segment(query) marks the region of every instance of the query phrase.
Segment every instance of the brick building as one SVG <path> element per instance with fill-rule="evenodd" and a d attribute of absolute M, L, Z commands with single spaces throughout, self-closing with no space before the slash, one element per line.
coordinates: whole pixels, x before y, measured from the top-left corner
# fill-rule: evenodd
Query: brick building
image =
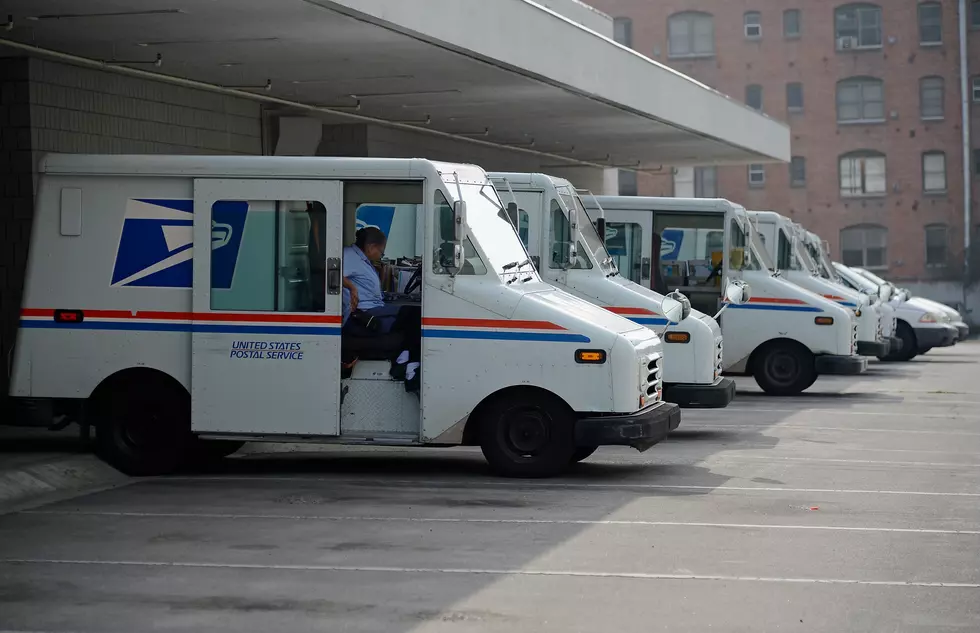
<path fill-rule="evenodd" d="M 681 169 L 672 175 L 621 178 L 621 194 L 726 197 L 753 209 L 770 209 L 784 213 L 827 239 L 835 256 L 849 263 L 867 265 L 897 280 L 920 281 L 962 278 L 964 216 L 962 108 L 959 54 L 958 1 L 879 0 L 879 4 L 816 0 L 593 0 L 591 4 L 615 17 L 617 40 L 792 126 L 793 164 Z M 980 70 L 980 1 L 972 0 L 968 13 L 970 66 Z M 980 147 L 980 108 L 974 106 L 972 148 Z M 973 236 L 980 237 L 976 181 L 973 185 Z M 971 80 L 969 100 L 980 103 L 980 76 Z"/>

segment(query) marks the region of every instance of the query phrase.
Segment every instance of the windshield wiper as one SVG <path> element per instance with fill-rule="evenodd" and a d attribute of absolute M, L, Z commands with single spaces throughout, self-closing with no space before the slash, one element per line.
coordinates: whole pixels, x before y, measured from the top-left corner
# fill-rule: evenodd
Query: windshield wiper
<path fill-rule="evenodd" d="M 529 263 L 532 263 L 530 259 L 525 260 L 521 262 L 516 261 L 507 264 L 502 267 L 503 271 L 508 271 L 514 268 L 518 268 L 523 266 Z"/>
<path fill-rule="evenodd" d="M 504 272 L 512 271 L 516 275 L 520 273 L 522 268 L 531 263 L 533 270 L 533 262 L 530 258 L 520 262 L 512 262 L 503 266 L 502 268 Z M 527 276 L 519 279 L 524 282 L 533 280 L 533 276 Z M 509 285 L 519 278 L 515 276 L 505 282 Z"/>

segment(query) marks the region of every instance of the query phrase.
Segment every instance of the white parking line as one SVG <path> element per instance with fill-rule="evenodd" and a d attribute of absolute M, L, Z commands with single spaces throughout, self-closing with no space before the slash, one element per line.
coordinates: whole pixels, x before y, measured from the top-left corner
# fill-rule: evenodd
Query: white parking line
<path fill-rule="evenodd" d="M 67 515 L 124 518 L 156 518 L 257 520 L 293 520 L 339 522 L 437 523 L 460 524 L 569 525 L 645 527 L 694 527 L 775 530 L 805 530 L 880 533 L 899 533 L 979 536 L 980 530 L 958 530 L 948 529 L 802 525 L 666 521 L 622 520 L 529 519 L 406 517 L 306 515 L 215 513 L 79 511 L 30 510 L 19 514 L 63 516 Z"/>
<path fill-rule="evenodd" d="M 744 460 L 763 461 L 780 461 L 825 463 L 903 466 L 938 468 L 980 468 L 980 464 L 962 463 L 934 462 L 876 460 L 865 460 L 832 458 L 773 456 L 757 456 L 721 454 L 703 461 L 740 461 Z"/>
<path fill-rule="evenodd" d="M 413 486 L 420 489 L 444 490 L 447 485 L 465 488 L 480 487 L 484 488 L 560 490 L 569 489 L 627 490 L 643 489 L 652 490 L 760 492 L 794 492 L 812 494 L 869 494 L 980 498 L 980 492 L 946 492 L 895 490 L 765 487 L 711 486 L 693 485 L 649 484 L 624 482 L 613 484 L 606 484 L 590 482 L 573 483 L 567 482 L 512 482 L 504 480 L 484 481 L 475 479 L 467 480 L 438 479 L 422 480 L 390 479 L 355 479 L 322 477 L 261 476 L 173 476 L 145 481 L 154 483 L 179 482 L 201 482 L 208 481 L 231 482 L 253 481 L 260 482 L 326 482 L 345 485 L 400 486 Z"/>
<path fill-rule="evenodd" d="M 905 580 L 873 580 L 826 578 L 802 578 L 660 573 L 514 569 L 468 568 L 446 568 L 316 565 L 247 564 L 155 561 L 32 559 L 0 559 L 0 565 L 79 565 L 160 568 L 174 568 L 283 571 L 429 574 L 450 574 L 473 575 L 602 578 L 653 580 L 696 580 L 707 581 L 809 584 L 854 585 L 896 587 L 941 588 L 959 588 L 980 589 L 980 583 L 911 581 Z"/>
<path fill-rule="evenodd" d="M 709 423 L 684 423 L 678 429 L 682 431 L 697 428 L 718 428 L 739 429 L 743 428 L 788 429 L 857 432 L 908 434 L 925 434 L 939 436 L 973 436 L 980 437 L 980 432 L 958 431 L 940 431 L 920 429 L 882 429 L 814 426 L 795 424 L 786 424 L 777 422 L 772 424 L 737 423 L 733 424 Z"/>
<path fill-rule="evenodd" d="M 837 415 L 875 416 L 898 417 L 906 417 L 947 420 L 951 419 L 960 420 L 980 420 L 980 416 L 973 415 L 947 414 L 907 413 L 883 411 L 857 411 L 841 409 L 821 409 L 817 408 L 795 409 L 763 408 L 751 408 L 731 407 L 731 412 L 762 413 L 826 413 Z"/>

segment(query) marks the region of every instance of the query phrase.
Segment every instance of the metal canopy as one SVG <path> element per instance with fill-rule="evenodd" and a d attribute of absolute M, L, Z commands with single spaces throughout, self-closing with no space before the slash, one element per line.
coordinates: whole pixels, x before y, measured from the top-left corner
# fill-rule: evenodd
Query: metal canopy
<path fill-rule="evenodd" d="M 6 0 L 5 9 L 14 16 L 14 27 L 0 37 L 41 49 L 240 90 L 255 95 L 320 107 L 325 121 L 350 122 L 349 114 L 504 146 L 515 146 L 569 161 L 606 166 L 650 168 L 668 165 L 789 161 L 789 128 L 528 0 L 208 0 L 36 0 Z"/>

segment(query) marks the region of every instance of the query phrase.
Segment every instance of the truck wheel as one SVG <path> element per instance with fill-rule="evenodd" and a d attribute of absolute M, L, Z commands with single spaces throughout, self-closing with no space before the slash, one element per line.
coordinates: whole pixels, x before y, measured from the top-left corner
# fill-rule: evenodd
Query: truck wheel
<path fill-rule="evenodd" d="M 753 363 L 753 373 L 758 385 L 768 394 L 780 396 L 797 395 L 811 386 L 817 378 L 814 358 L 811 352 L 799 345 L 786 342 L 775 342 L 762 349 Z"/>
<path fill-rule="evenodd" d="M 97 453 L 108 463 L 128 475 L 145 476 L 169 474 L 178 469 L 186 459 L 192 438 L 190 427 L 190 399 L 186 391 L 157 383 L 135 385 L 129 382 L 125 388 L 106 395 L 105 401 L 97 404 L 96 437 Z"/>
<path fill-rule="evenodd" d="M 208 440 L 195 438 L 193 442 L 192 452 L 196 461 L 201 462 L 208 462 L 220 460 L 233 454 L 243 447 L 245 443 L 244 441 L 226 440 Z"/>
<path fill-rule="evenodd" d="M 572 458 L 572 463 L 577 463 L 583 461 L 592 455 L 598 448 L 598 446 L 591 446 L 587 447 L 580 447 L 576 448 Z"/>
<path fill-rule="evenodd" d="M 576 451 L 574 439 L 574 416 L 562 402 L 537 392 L 513 397 L 499 397 L 491 403 L 482 418 L 480 428 L 480 442 L 483 453 L 493 471 L 502 476 L 535 478 L 553 476 L 565 471 L 572 461 Z"/>
<path fill-rule="evenodd" d="M 903 341 L 901 349 L 886 356 L 883 360 L 891 362 L 905 362 L 910 360 L 917 355 L 917 345 L 915 335 L 910 326 L 903 321 L 899 321 L 896 332 L 896 336 Z"/>

